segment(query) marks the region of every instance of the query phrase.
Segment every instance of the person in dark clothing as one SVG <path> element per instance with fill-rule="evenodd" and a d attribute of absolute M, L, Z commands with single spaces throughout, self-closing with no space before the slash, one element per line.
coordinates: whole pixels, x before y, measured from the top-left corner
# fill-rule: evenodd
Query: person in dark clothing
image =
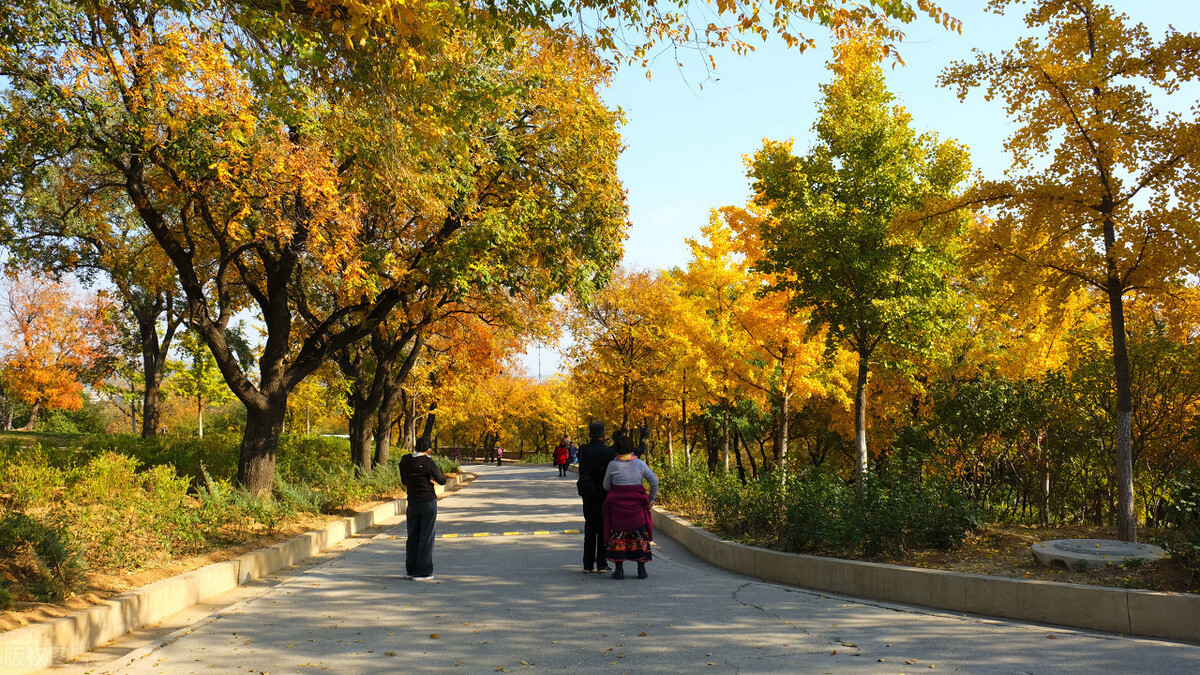
<path fill-rule="evenodd" d="M 613 447 L 605 443 L 605 431 L 603 422 L 594 421 L 589 424 L 590 442 L 580 447 L 578 453 L 578 462 L 579 478 L 577 484 L 579 493 L 582 498 L 583 512 L 585 522 L 584 533 L 585 544 L 583 562 L 583 568 L 586 573 L 594 571 L 604 573 L 610 571 L 605 555 L 605 546 L 603 526 L 603 506 L 607 493 L 603 487 L 603 481 L 608 465 L 616 456 Z"/>
<path fill-rule="evenodd" d="M 432 559 L 434 540 L 434 530 L 437 513 L 437 499 L 432 482 L 445 485 L 446 477 L 430 456 L 431 446 L 429 438 L 423 436 L 417 440 L 414 453 L 403 457 L 400 462 L 401 479 L 407 491 L 406 523 L 407 527 L 406 556 L 406 576 L 418 581 L 430 581 L 434 580 Z"/>
<path fill-rule="evenodd" d="M 648 443 L 649 431 L 644 427 L 639 429 L 640 435 L 640 442 L 633 452 L 633 456 L 639 459 L 643 459 L 648 450 Z"/>

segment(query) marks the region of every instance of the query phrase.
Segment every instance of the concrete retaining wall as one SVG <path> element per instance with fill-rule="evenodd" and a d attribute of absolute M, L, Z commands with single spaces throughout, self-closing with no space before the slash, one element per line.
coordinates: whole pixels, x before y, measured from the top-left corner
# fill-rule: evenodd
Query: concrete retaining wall
<path fill-rule="evenodd" d="M 182 610 L 307 559 L 343 540 L 386 520 L 405 513 L 406 501 L 402 499 L 388 502 L 352 516 L 340 519 L 319 530 L 311 531 L 284 542 L 240 556 L 232 560 L 213 564 L 130 591 L 114 596 L 103 603 L 58 619 L 38 623 L 0 634 L 0 675 L 24 675 L 73 659 L 97 647 L 143 627 L 157 623 Z M 450 489 L 468 481 L 469 477 L 451 476 L 444 489 Z M 437 486 L 439 495 L 444 491 Z"/>
<path fill-rule="evenodd" d="M 1200 595 L 1156 592 L 997 577 L 777 552 L 727 541 L 672 514 L 654 508 L 653 519 L 656 532 L 668 536 L 709 563 L 745 575 L 779 583 L 880 601 L 903 603 L 953 611 L 1126 634 L 1179 640 L 1200 641 Z"/>

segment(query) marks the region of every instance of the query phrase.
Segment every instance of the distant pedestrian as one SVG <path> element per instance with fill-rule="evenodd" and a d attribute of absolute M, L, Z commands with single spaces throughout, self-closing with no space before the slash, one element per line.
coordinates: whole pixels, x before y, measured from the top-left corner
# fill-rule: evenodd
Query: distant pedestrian
<path fill-rule="evenodd" d="M 432 482 L 445 485 L 447 478 L 430 457 L 431 443 L 428 437 L 422 437 L 417 440 L 414 453 L 403 457 L 400 462 L 401 479 L 407 491 L 406 523 L 407 527 L 406 556 L 406 576 L 418 581 L 432 581 L 434 577 L 432 560 L 437 509 L 437 499 Z"/>
<path fill-rule="evenodd" d="M 553 461 L 558 470 L 558 476 L 563 477 L 567 475 L 567 470 L 569 455 L 569 451 L 567 445 L 567 439 L 565 436 L 553 452 Z"/>
<path fill-rule="evenodd" d="M 609 571 L 605 556 L 605 542 L 603 530 L 603 506 L 607 493 L 603 486 L 604 477 L 608 464 L 616 457 L 613 448 L 605 443 L 605 430 L 603 422 L 593 421 L 589 426 L 590 442 L 579 448 L 577 491 L 581 497 L 585 524 L 584 529 L 584 541 L 583 568 L 585 572 L 605 572 Z"/>
<path fill-rule="evenodd" d="M 568 451 L 569 455 L 568 460 L 569 464 L 575 464 L 577 460 L 578 448 L 572 440 L 568 439 Z"/>
<path fill-rule="evenodd" d="M 496 446 L 495 453 L 497 467 L 502 465 L 503 449 L 502 447 Z"/>
<path fill-rule="evenodd" d="M 603 488 L 609 491 L 603 506 L 604 536 L 606 544 L 606 560 L 615 563 L 614 579 L 624 579 L 623 563 L 627 561 L 638 562 L 637 579 L 647 579 L 645 563 L 651 560 L 652 522 L 650 510 L 658 491 L 658 478 L 645 462 L 635 457 L 632 439 L 625 434 L 616 440 L 616 458 L 608 464 L 603 481 Z M 650 491 L 648 495 L 642 483 L 645 479 L 650 485 Z"/>

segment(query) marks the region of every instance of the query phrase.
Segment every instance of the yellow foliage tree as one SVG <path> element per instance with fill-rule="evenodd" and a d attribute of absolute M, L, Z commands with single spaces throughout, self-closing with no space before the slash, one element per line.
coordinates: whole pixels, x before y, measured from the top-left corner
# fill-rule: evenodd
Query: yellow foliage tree
<path fill-rule="evenodd" d="M 999 97 L 1020 127 L 1004 142 L 1015 163 L 1006 180 L 983 183 L 968 200 L 999 205 L 999 214 L 991 230 L 991 248 L 1025 287 L 1089 287 L 1103 296 L 1108 306 L 1117 397 L 1115 413 L 1115 457 L 1118 491 L 1118 534 L 1123 540 L 1136 541 L 1131 438 L 1132 399 L 1130 362 L 1126 342 L 1125 296 L 1180 285 L 1181 278 L 1200 269 L 1200 232 L 1194 215 L 1200 206 L 1200 121 L 1158 111 L 1151 91 L 1167 94 L 1200 75 L 1200 34 L 1170 31 L 1156 43 L 1142 24 L 1130 24 L 1126 16 L 1095 0 L 1039 0 L 1031 5 L 1024 22 L 1042 35 L 1025 38 L 998 56 L 979 54 L 974 61 L 957 63 L 942 74 L 942 84 L 958 88 L 960 99 L 974 88 L 983 87 L 987 98 Z M 993 0 L 989 8 L 999 13 L 1016 4 L 1013 0 Z"/>

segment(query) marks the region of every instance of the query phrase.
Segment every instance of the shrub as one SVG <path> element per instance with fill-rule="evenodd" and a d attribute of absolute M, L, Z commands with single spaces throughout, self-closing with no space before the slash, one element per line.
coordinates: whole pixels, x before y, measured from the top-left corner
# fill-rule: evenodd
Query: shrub
<path fill-rule="evenodd" d="M 21 447 L 6 454 L 4 464 L 0 466 L 0 491 L 10 495 L 15 508 L 25 510 L 47 506 L 52 503 L 64 488 L 67 477 L 65 471 L 55 466 L 41 446 L 36 445 L 29 447 Z"/>
<path fill-rule="evenodd" d="M 448 457 L 437 455 L 431 455 L 434 462 L 443 473 L 458 473 L 461 468 L 459 461 Z"/>
<path fill-rule="evenodd" d="M 210 434 L 203 438 L 165 435 L 147 438 L 129 434 L 95 435 L 86 439 L 79 450 L 82 456 L 90 458 L 108 452 L 134 458 L 147 467 L 163 465 L 171 466 L 177 474 L 187 477 L 193 486 L 202 485 L 204 471 L 223 478 L 231 478 L 236 475 L 240 438 L 231 434 Z"/>
<path fill-rule="evenodd" d="M 316 482 L 325 479 L 324 472 L 331 467 L 343 467 L 348 465 L 350 460 L 350 445 L 348 439 L 336 437 L 308 436 L 285 434 L 280 438 L 277 454 L 276 471 L 287 481 L 295 483 L 300 482 Z"/>
<path fill-rule="evenodd" d="M 707 519 L 714 528 L 727 535 L 769 547 L 801 552 L 874 556 L 897 553 L 913 547 L 951 548 L 960 544 L 968 532 L 978 526 L 978 512 L 966 497 L 944 484 L 930 480 L 922 483 L 869 475 L 861 486 L 853 486 L 838 476 L 818 468 L 790 477 L 785 485 L 774 472 L 741 484 L 734 473 L 710 474 L 701 466 L 690 469 L 662 469 L 660 500 L 665 504 L 686 510 L 690 515 Z"/>
<path fill-rule="evenodd" d="M 75 471 L 74 481 L 67 488 L 63 497 L 63 509 L 68 515 L 74 534 L 89 547 L 91 564 L 104 568 L 141 567 L 155 559 L 203 541 L 188 494 L 190 479 L 177 475 L 172 466 L 158 465 L 139 472 L 139 460 L 106 451 Z"/>
<path fill-rule="evenodd" d="M 80 548 L 64 527 L 59 524 L 45 524 L 21 512 L 10 512 L 0 523 L 0 554 L 13 560 L 24 551 L 29 553 L 38 579 L 34 591 L 40 601 L 61 601 L 81 588 L 85 580 L 86 566 Z M 11 605 L 11 596 L 7 601 Z"/>
<path fill-rule="evenodd" d="M 1175 530 L 1175 536 L 1168 536 L 1160 538 L 1157 543 L 1163 547 L 1177 563 L 1181 565 L 1190 575 L 1189 585 L 1194 587 L 1200 579 L 1200 484 L 1192 472 L 1187 472 L 1179 478 L 1167 482 L 1168 498 L 1163 517 L 1164 523 Z"/>
<path fill-rule="evenodd" d="M 553 465 L 553 458 L 551 454 L 538 452 L 524 457 L 520 459 L 520 463 L 531 464 L 542 464 Z"/>
<path fill-rule="evenodd" d="M 0 611 L 6 611 L 12 609 L 13 605 L 13 600 L 11 595 L 2 581 L 0 581 Z"/>

